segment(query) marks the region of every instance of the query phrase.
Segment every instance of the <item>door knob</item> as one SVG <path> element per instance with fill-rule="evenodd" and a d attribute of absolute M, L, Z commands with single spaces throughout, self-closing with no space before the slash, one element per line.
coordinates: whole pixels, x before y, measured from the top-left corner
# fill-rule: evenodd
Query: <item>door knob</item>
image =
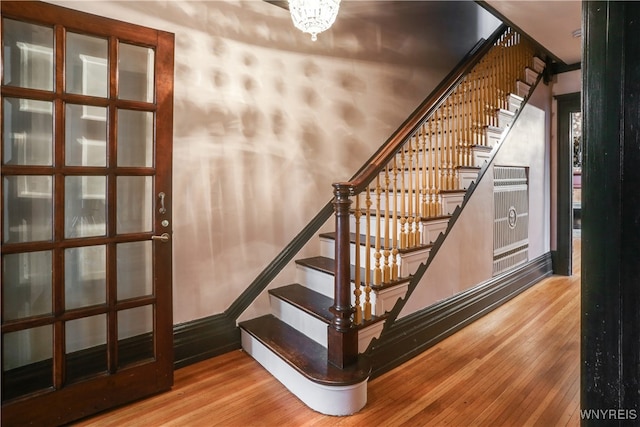
<path fill-rule="evenodd" d="M 164 243 L 169 241 L 170 240 L 170 236 L 168 233 L 164 233 L 158 236 L 157 235 L 151 236 L 151 239 L 154 240 L 158 240 Z"/>

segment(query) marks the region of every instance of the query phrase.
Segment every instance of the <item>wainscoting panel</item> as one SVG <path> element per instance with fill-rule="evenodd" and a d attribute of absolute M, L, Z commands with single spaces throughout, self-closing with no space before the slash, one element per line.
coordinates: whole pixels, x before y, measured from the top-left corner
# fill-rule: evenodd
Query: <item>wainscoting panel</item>
<path fill-rule="evenodd" d="M 528 186 L 527 169 L 524 167 L 494 166 L 494 239 L 493 262 L 493 276 L 497 275 L 527 262 L 528 261 L 529 239 L 528 233 L 529 225 Z"/>

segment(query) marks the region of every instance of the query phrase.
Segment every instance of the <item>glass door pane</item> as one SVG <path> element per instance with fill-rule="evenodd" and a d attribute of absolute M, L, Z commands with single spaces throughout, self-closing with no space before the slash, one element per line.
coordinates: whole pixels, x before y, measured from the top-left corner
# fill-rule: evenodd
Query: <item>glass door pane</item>
<path fill-rule="evenodd" d="M 29 165 L 38 166 L 42 165 L 51 166 L 53 162 L 53 102 L 20 98 L 12 98 L 6 97 L 3 102 L 4 121 L 3 144 L 3 165 Z"/>
<path fill-rule="evenodd" d="M 118 98 L 146 102 L 153 102 L 154 98 L 154 69 L 155 63 L 154 50 L 146 47 L 137 46 L 120 42 L 118 47 L 119 51 L 118 72 Z"/>
<path fill-rule="evenodd" d="M 106 97 L 108 94 L 108 63 L 107 59 L 108 51 L 108 43 L 106 39 L 68 32 L 66 38 L 67 45 L 65 66 L 66 74 L 66 92 L 71 93 L 100 97 Z"/>
<path fill-rule="evenodd" d="M 107 110 L 105 107 L 82 105 L 67 104 L 65 112 L 65 164 L 71 166 L 87 166 L 106 167 L 107 141 Z"/>
<path fill-rule="evenodd" d="M 151 241 L 140 241 L 138 242 L 121 243 L 116 246 L 117 258 L 117 299 L 120 301 L 133 298 L 152 295 L 153 291 L 153 275 L 152 252 L 153 250 Z"/>
<path fill-rule="evenodd" d="M 52 313 L 52 251 L 37 251 L 24 253 L 8 254 L 3 257 L 2 275 L 3 287 L 2 303 L 3 307 L 3 321 L 11 320 Z"/>
<path fill-rule="evenodd" d="M 104 236 L 106 233 L 106 183 L 107 181 L 105 176 L 67 176 L 65 179 L 65 238 L 72 238 L 98 236 Z"/>
<path fill-rule="evenodd" d="M 64 253 L 65 263 L 65 309 L 70 309 L 86 307 L 94 305 L 106 303 L 107 288 L 106 283 L 106 265 L 107 261 L 105 245 L 98 245 L 66 249 Z"/>
<path fill-rule="evenodd" d="M 118 129 L 117 148 L 118 154 L 117 159 L 118 166 L 123 167 L 153 167 L 153 151 L 154 137 L 153 124 L 154 114 L 150 112 L 127 110 L 122 109 L 118 111 Z"/>
<path fill-rule="evenodd" d="M 152 187 L 153 181 L 151 176 L 118 176 L 117 181 L 117 233 L 120 234 L 152 231 Z"/>
<path fill-rule="evenodd" d="M 140 307 L 119 311 L 118 314 L 118 366 L 121 367 L 140 361 L 148 359 L 153 359 L 155 355 L 154 350 L 153 305 L 145 305 Z"/>
<path fill-rule="evenodd" d="M 66 376 L 67 384 L 98 373 L 107 372 L 108 361 L 107 352 L 107 318 L 106 314 L 95 315 L 65 322 L 65 346 Z"/>
<path fill-rule="evenodd" d="M 51 91 L 53 90 L 54 63 L 53 58 L 53 28 L 4 18 L 2 22 L 3 38 L 3 62 L 4 76 L 3 81 L 4 85 Z"/>
<path fill-rule="evenodd" d="M 52 176 L 22 175 L 5 176 L 3 180 L 4 205 L 3 216 L 3 227 L 4 243 L 10 243 L 44 241 L 50 241 L 53 236 L 53 202 L 52 198 L 53 184 Z"/>
<path fill-rule="evenodd" d="M 2 344 L 3 354 L 3 401 L 11 399 L 31 392 L 53 387 L 53 329 L 52 325 L 47 325 L 3 334 Z"/>

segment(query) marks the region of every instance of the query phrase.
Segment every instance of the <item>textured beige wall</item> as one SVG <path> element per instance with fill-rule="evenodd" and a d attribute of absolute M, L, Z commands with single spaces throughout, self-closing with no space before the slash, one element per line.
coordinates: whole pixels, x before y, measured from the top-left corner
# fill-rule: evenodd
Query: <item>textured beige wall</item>
<path fill-rule="evenodd" d="M 533 259 L 550 251 L 550 202 L 549 198 L 550 174 L 549 166 L 551 93 L 549 87 L 541 83 L 537 88 L 501 147 L 492 164 L 487 171 L 422 278 L 398 317 L 403 317 L 478 285 L 492 278 L 493 243 L 493 165 L 510 166 L 525 166 L 529 168 L 529 260 Z"/>
<path fill-rule="evenodd" d="M 65 6 L 174 33 L 176 42 L 175 61 L 174 159 L 173 190 L 173 268 L 174 324 L 223 312 L 332 196 L 330 183 L 350 178 L 362 164 L 396 129 L 477 41 L 482 30 L 487 37 L 496 25 L 474 2 L 422 2 L 426 7 L 444 10 L 453 17 L 449 22 L 428 22 L 437 18 L 427 13 L 423 18 L 411 12 L 420 2 L 397 2 L 392 8 L 385 2 L 344 2 L 334 28 L 314 42 L 293 28 L 287 11 L 262 1 L 53 1 Z M 282 274 L 291 277 L 291 268 Z"/>

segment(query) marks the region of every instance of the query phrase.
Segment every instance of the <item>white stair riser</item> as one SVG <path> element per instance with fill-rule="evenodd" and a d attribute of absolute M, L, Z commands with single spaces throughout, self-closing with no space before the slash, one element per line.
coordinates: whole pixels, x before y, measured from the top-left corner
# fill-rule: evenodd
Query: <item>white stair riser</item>
<path fill-rule="evenodd" d="M 533 69 L 538 73 L 542 73 L 546 65 L 544 61 L 538 57 L 534 57 L 533 60 Z"/>
<path fill-rule="evenodd" d="M 327 342 L 328 326 L 325 322 L 274 296 L 270 296 L 272 312 L 276 317 L 325 347 L 327 347 Z M 371 292 L 372 315 L 378 315 L 383 314 L 387 311 L 391 310 L 399 298 L 404 298 L 408 289 L 408 284 L 405 285 L 393 288 L 382 292 L 382 296 L 378 296 L 375 292 Z M 358 349 L 359 353 L 364 353 L 372 340 L 379 337 L 385 322 L 376 322 L 369 326 L 358 330 Z M 351 304 L 355 306 L 355 297 L 353 294 Z"/>
<path fill-rule="evenodd" d="M 377 236 L 377 224 L 376 226 L 377 217 L 371 216 L 369 219 L 370 227 L 369 231 L 371 236 Z M 367 234 L 367 222 L 365 216 L 361 216 L 360 220 L 359 233 L 363 236 Z M 385 239 L 386 233 L 386 226 L 387 222 L 384 216 L 380 219 L 380 233 Z M 401 219 L 396 219 L 396 236 L 399 240 L 402 233 L 402 228 Z M 394 226 L 394 222 L 391 217 L 388 222 L 389 224 L 389 234 L 391 239 L 393 239 Z M 355 219 L 352 214 L 350 221 L 350 228 L 351 232 L 356 233 Z M 408 222 L 405 222 L 405 232 L 408 233 L 410 229 Z M 415 220 L 411 225 L 414 230 L 415 228 Z M 429 220 L 425 220 L 424 222 L 431 221 Z M 422 225 L 420 225 L 419 230 L 421 229 Z M 422 223 L 423 221 L 418 222 Z"/>
<path fill-rule="evenodd" d="M 453 194 L 442 194 L 442 209 L 444 215 L 452 215 L 457 206 L 461 206 L 464 198 L 464 193 L 457 193 Z"/>
<path fill-rule="evenodd" d="M 448 218 L 443 218 L 439 219 L 429 219 L 420 222 L 421 240 L 421 244 L 429 244 L 433 243 L 440 233 L 444 233 L 447 227 L 448 222 Z M 366 235 L 366 221 L 361 217 L 360 226 L 360 235 Z M 381 219 L 381 230 L 384 236 L 385 230 L 386 219 Z M 352 216 L 351 220 L 350 229 L 355 231 L 355 220 Z M 398 222 L 397 231 L 399 239 L 401 233 L 401 229 L 399 221 Z M 370 230 L 374 236 L 376 231 L 374 225 L 376 224 L 372 224 Z M 477 171 L 473 175 L 473 179 L 470 180 L 471 182 L 477 179 Z M 390 226 L 390 232 L 393 233 L 393 224 L 391 221 Z M 375 217 L 372 217 L 370 222 L 375 222 Z M 329 253 L 334 254 L 335 249 Z"/>
<path fill-rule="evenodd" d="M 410 193 L 405 188 L 404 192 L 399 191 L 395 193 L 392 188 L 389 192 L 382 191 L 379 201 L 376 194 L 371 193 L 370 201 L 371 203 L 369 210 L 372 216 L 376 214 L 378 207 L 383 216 L 386 210 L 401 212 L 403 200 L 405 211 L 409 211 L 409 205 L 415 212 L 416 200 L 415 181 Z M 447 175 L 451 175 L 451 180 L 459 179 L 459 173 L 457 169 L 440 169 L 443 174 L 438 177 L 438 186 L 446 190 L 446 185 Z M 418 190 L 417 201 L 419 208 L 423 203 L 427 203 L 431 200 L 436 202 L 437 194 L 429 194 L 429 187 L 424 191 L 421 186 Z M 363 194 L 360 199 L 359 208 L 363 213 L 366 206 L 366 199 Z M 356 204 L 354 200 L 351 207 L 355 208 Z M 436 183 L 432 183 L 434 193 Z M 429 185 L 427 178 L 427 186 Z M 453 181 L 452 185 L 456 185 Z"/>
<path fill-rule="evenodd" d="M 485 132 L 485 137 L 486 145 L 489 147 L 493 147 L 497 145 L 499 143 L 502 136 L 502 128 L 488 128 Z"/>
<path fill-rule="evenodd" d="M 422 238 L 423 244 L 433 244 L 441 233 L 445 233 L 448 226 L 449 218 L 441 218 L 443 219 L 433 220 L 423 223 L 422 228 Z"/>
<path fill-rule="evenodd" d="M 320 241 L 321 255 L 330 258 L 334 258 L 335 254 L 335 241 L 331 239 L 325 239 L 321 238 Z M 379 259 L 379 267 L 383 268 L 386 262 L 391 266 L 393 263 L 393 255 L 385 256 L 384 250 L 382 250 L 382 255 Z M 367 252 L 367 247 L 360 244 L 359 249 L 361 266 L 365 267 Z M 369 249 L 369 256 L 371 271 L 375 268 L 376 264 L 375 251 L 374 247 Z M 350 256 L 351 264 L 354 265 L 355 261 L 356 246 L 355 243 L 350 243 Z M 407 258 L 407 254 L 397 254 L 395 259 L 399 269 L 402 271 L 403 258 Z"/>
<path fill-rule="evenodd" d="M 363 353 L 366 351 L 372 340 L 380 337 L 383 328 L 385 323 L 384 321 L 374 323 L 370 326 L 359 330 L 358 333 L 358 352 Z"/>
<path fill-rule="evenodd" d="M 509 94 L 508 98 L 508 102 L 509 110 L 513 112 L 517 112 L 520 108 L 523 102 L 523 98 L 518 96 L 514 94 Z"/>
<path fill-rule="evenodd" d="M 396 193 L 392 192 L 381 194 L 379 202 L 379 209 L 382 213 L 387 210 L 392 211 L 395 209 L 399 212 L 401 211 L 402 203 L 403 199 L 405 210 L 408 210 L 410 200 L 413 207 L 415 204 L 415 190 L 410 194 L 407 192 L 402 193 L 400 192 Z M 370 202 L 371 200 L 370 212 L 373 216 L 376 214 L 378 207 L 378 202 L 377 195 L 371 194 Z M 366 206 L 366 201 L 364 196 L 361 196 L 360 203 L 360 209 L 364 209 Z M 422 195 L 420 192 L 419 197 L 420 202 L 422 202 Z M 351 204 L 354 209 L 355 207 L 355 202 Z M 386 209 L 388 205 L 390 209 Z"/>
<path fill-rule="evenodd" d="M 470 187 L 471 183 L 476 181 L 478 176 L 478 170 L 460 170 L 458 175 L 459 179 L 459 183 L 458 185 L 460 189 L 467 189 Z"/>
<path fill-rule="evenodd" d="M 306 277 L 310 278 L 310 282 L 302 282 L 309 288 L 318 291 L 317 289 L 323 289 L 326 293 L 319 292 L 333 299 L 333 290 L 335 277 L 331 274 L 325 273 L 303 266 L 298 266 L 300 277 Z M 383 295 L 382 297 L 378 295 L 379 291 L 372 290 L 368 300 L 371 302 L 371 313 L 376 315 L 383 314 L 387 310 L 391 310 L 396 300 L 392 302 L 387 301 L 389 295 Z M 351 305 L 355 305 L 356 297 L 354 293 L 355 287 L 352 281 L 350 294 L 351 298 Z M 363 294 L 361 295 L 360 303 L 363 304 L 365 299 Z M 331 295 L 326 295 L 330 289 Z"/>
<path fill-rule="evenodd" d="M 317 292 L 330 298 L 334 298 L 334 276 L 308 267 L 297 264 L 296 269 L 297 282 L 312 290 Z"/>
<path fill-rule="evenodd" d="M 372 214 L 369 218 L 369 231 L 370 235 L 377 235 L 377 217 Z M 365 215 L 361 215 L 359 221 L 359 234 L 363 235 L 367 235 L 367 219 Z M 386 234 L 386 228 L 387 220 L 383 214 L 380 219 L 380 228 L 382 237 Z M 356 234 L 356 220 L 354 215 L 352 214 L 350 218 L 350 230 Z M 389 225 L 389 232 L 391 236 L 393 236 L 394 222 L 390 212 Z M 400 237 L 401 231 L 400 218 L 395 221 L 396 225 L 396 235 Z"/>
<path fill-rule="evenodd" d="M 423 263 L 427 261 L 431 249 L 430 247 L 425 249 L 404 254 L 402 256 L 403 261 L 400 267 L 400 277 L 407 277 L 415 273 L 419 266 Z"/>
<path fill-rule="evenodd" d="M 391 311 L 399 299 L 404 299 L 408 291 L 408 287 L 409 283 L 408 282 L 402 285 L 398 285 L 391 288 L 375 291 L 374 314 L 380 313 L 381 314 Z"/>
<path fill-rule="evenodd" d="M 526 68 L 525 71 L 525 82 L 530 85 L 534 84 L 538 77 L 538 73 L 534 70 L 530 68 Z"/>
<path fill-rule="evenodd" d="M 368 378 L 361 382 L 350 386 L 328 386 L 316 383 L 311 381 L 270 350 L 248 333 L 241 329 L 241 336 L 242 348 L 256 360 L 288 389 L 308 406 L 316 411 L 327 415 L 338 416 L 346 416 L 357 412 L 365 406 L 367 401 L 367 386 Z"/>
<path fill-rule="evenodd" d="M 530 85 L 529 85 L 522 81 L 518 81 L 516 84 L 516 93 L 518 96 L 525 97 L 529 94 L 530 89 Z"/>
<path fill-rule="evenodd" d="M 274 316 L 296 329 L 323 346 L 327 348 L 327 324 L 321 320 L 277 297 L 270 295 L 271 312 Z"/>
<path fill-rule="evenodd" d="M 487 162 L 491 159 L 491 152 L 478 149 L 474 149 L 473 152 L 473 162 L 474 166 L 481 167 Z"/>
<path fill-rule="evenodd" d="M 499 110 L 497 114 L 498 118 L 498 127 L 502 129 L 506 129 L 509 125 L 510 126 L 513 121 L 514 116 L 510 111 L 506 110 Z"/>

